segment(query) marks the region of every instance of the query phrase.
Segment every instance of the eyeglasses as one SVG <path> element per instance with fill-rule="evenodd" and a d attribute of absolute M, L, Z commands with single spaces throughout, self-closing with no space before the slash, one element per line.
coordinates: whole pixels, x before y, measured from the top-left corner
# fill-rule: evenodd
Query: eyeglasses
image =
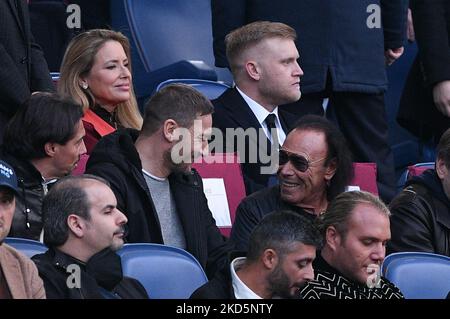
<path fill-rule="evenodd" d="M 319 162 L 326 159 L 328 157 L 324 157 L 313 161 L 309 161 L 305 156 L 292 153 L 282 149 L 280 149 L 279 152 L 279 165 L 284 165 L 290 161 L 295 168 L 296 169 L 302 172 L 306 172 L 311 165 L 311 164 Z"/>

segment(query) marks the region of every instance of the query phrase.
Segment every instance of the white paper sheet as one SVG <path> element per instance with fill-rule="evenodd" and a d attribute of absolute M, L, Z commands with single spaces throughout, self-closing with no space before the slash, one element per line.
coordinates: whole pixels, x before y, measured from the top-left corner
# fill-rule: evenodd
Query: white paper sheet
<path fill-rule="evenodd" d="M 360 187 L 359 186 L 355 186 L 349 185 L 351 186 L 347 186 L 345 189 L 346 192 L 351 191 L 360 191 Z"/>
<path fill-rule="evenodd" d="M 218 227 L 231 227 L 231 220 L 226 191 L 225 189 L 224 180 L 221 178 L 203 178 L 203 186 L 205 195 L 208 201 L 208 206 L 211 211 L 214 218 Z"/>

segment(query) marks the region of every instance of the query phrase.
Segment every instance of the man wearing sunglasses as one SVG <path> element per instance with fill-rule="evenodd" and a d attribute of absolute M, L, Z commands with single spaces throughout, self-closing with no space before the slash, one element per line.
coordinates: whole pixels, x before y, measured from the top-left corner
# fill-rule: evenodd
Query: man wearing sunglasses
<path fill-rule="evenodd" d="M 278 175 L 279 185 L 264 189 L 245 198 L 240 204 L 236 213 L 236 217 L 231 234 L 231 240 L 238 250 L 247 250 L 250 233 L 259 221 L 266 215 L 275 210 L 291 210 L 313 219 L 325 211 L 330 201 L 339 194 L 343 192 L 353 176 L 353 169 L 351 155 L 343 136 L 335 126 L 323 117 L 312 115 L 308 115 L 301 118 L 287 137 L 279 153 L 279 162 Z"/>

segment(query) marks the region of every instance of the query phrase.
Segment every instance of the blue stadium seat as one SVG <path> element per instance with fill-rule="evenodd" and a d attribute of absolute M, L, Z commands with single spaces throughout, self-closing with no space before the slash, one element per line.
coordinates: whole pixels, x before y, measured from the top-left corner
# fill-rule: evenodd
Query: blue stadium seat
<path fill-rule="evenodd" d="M 207 277 L 198 261 L 191 254 L 184 250 L 177 248 L 165 245 L 147 243 L 145 244 L 127 244 L 117 253 L 121 256 L 124 275 L 135 278 L 142 283 L 151 299 L 187 299 L 199 287 L 208 281 Z"/>
<path fill-rule="evenodd" d="M 173 78 L 195 78 L 216 81 L 219 73 L 219 79 L 231 84 L 231 75 L 227 69 L 213 69 L 214 61 L 212 45 L 212 34 L 210 0 L 144 0 L 111 0 L 111 21 L 113 29 L 122 32 L 129 37 L 132 44 L 132 54 L 134 84 L 136 93 L 139 100 L 150 95 L 159 83 L 165 80 Z"/>
<path fill-rule="evenodd" d="M 155 90 L 158 91 L 168 85 L 175 83 L 181 83 L 190 85 L 205 95 L 209 99 L 214 99 L 220 96 L 223 92 L 229 88 L 229 86 L 225 84 L 218 82 L 206 80 L 198 79 L 171 79 L 160 83 Z"/>
<path fill-rule="evenodd" d="M 402 292 L 406 299 L 445 299 L 450 291 L 450 258 L 446 256 L 436 254 L 419 252 L 402 252 L 389 255 L 385 258 L 382 267 L 382 275 L 395 284 Z"/>
<path fill-rule="evenodd" d="M 37 241 L 21 238 L 6 237 L 4 241 L 7 244 L 13 247 L 19 251 L 23 253 L 30 258 L 37 254 L 45 253 L 48 249 L 44 244 L 38 241 Z"/>

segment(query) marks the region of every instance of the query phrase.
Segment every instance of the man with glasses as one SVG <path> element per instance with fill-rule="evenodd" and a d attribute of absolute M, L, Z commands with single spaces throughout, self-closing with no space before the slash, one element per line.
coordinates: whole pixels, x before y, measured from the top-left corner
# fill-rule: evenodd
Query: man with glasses
<path fill-rule="evenodd" d="M 231 234 L 231 239 L 236 249 L 247 250 L 250 233 L 259 221 L 266 215 L 276 210 L 291 210 L 313 219 L 325 211 L 330 201 L 344 190 L 353 176 L 353 169 L 351 155 L 343 136 L 332 123 L 320 116 L 310 115 L 301 118 L 296 124 L 293 130 L 288 134 L 279 154 L 279 164 L 278 173 L 279 185 L 264 189 L 249 196 L 240 203 L 236 213 L 236 217 Z"/>

